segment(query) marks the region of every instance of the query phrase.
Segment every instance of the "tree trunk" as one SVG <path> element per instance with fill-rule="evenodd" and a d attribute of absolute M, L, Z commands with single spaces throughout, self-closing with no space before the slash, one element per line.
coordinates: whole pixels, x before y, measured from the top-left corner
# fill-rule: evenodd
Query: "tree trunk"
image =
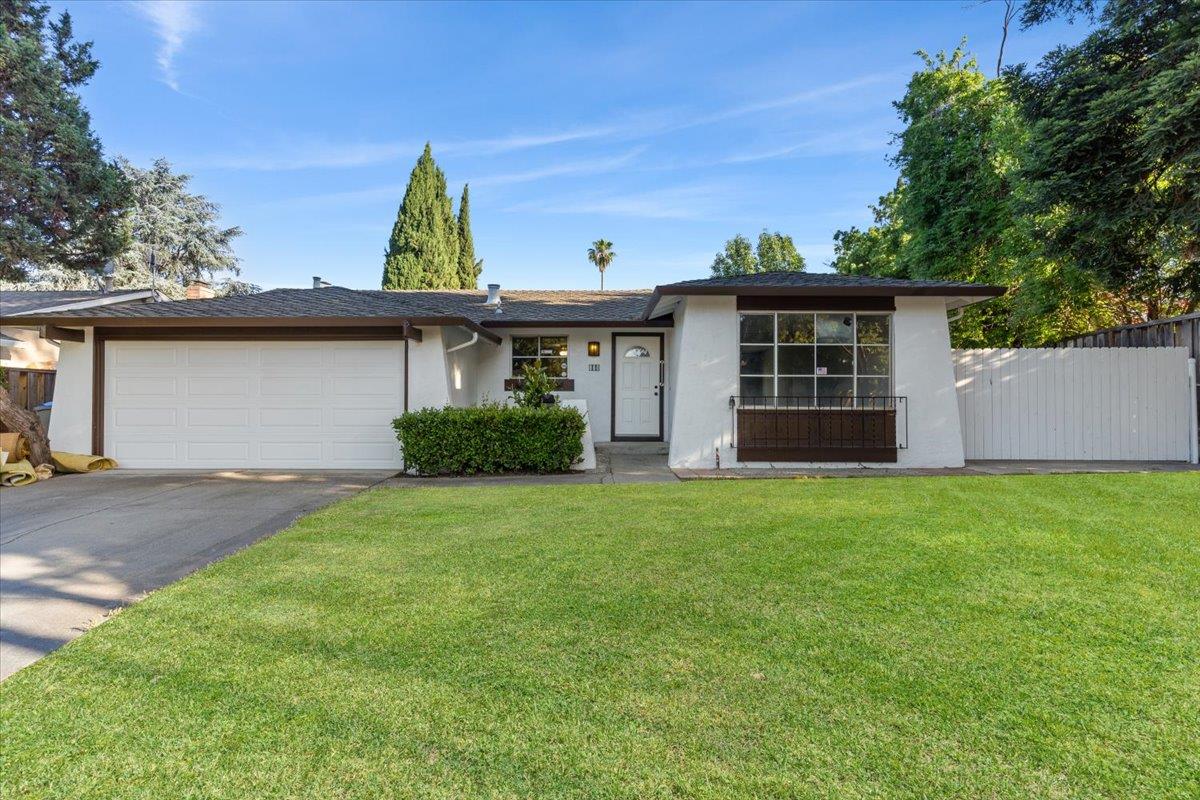
<path fill-rule="evenodd" d="M 22 435 L 28 444 L 30 451 L 29 462 L 36 467 L 42 465 L 53 465 L 47 433 L 36 413 L 17 406 L 5 387 L 0 386 L 0 420 L 6 428 Z"/>

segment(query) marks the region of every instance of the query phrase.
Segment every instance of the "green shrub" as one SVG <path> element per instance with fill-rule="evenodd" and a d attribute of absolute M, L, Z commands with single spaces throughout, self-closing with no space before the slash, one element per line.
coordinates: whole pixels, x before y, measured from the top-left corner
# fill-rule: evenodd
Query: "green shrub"
<path fill-rule="evenodd" d="M 494 404 L 468 408 L 448 407 L 437 409 L 429 408 L 406 413 L 392 423 L 404 452 L 405 466 L 426 475 L 495 474 L 509 472 L 527 472 L 544 473 L 565 472 L 582 454 L 581 438 L 585 428 L 584 418 L 576 408 L 558 406 L 514 407 Z"/>
<path fill-rule="evenodd" d="M 514 392 L 514 402 L 521 407 L 534 407 L 543 405 L 547 396 L 553 398 L 552 392 L 557 389 L 557 382 L 547 374 L 540 360 L 523 365 L 520 385 Z"/>

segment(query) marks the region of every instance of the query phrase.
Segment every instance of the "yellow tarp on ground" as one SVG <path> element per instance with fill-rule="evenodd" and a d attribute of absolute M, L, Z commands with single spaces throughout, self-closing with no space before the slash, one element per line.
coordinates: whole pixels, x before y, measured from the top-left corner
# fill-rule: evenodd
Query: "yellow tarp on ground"
<path fill-rule="evenodd" d="M 112 469 L 116 468 L 117 464 L 115 460 L 108 457 L 70 453 L 59 451 L 52 451 L 52 459 L 58 471 L 64 473 L 87 473 Z"/>
<path fill-rule="evenodd" d="M 25 459 L 0 465 L 0 485 L 7 486 L 23 486 L 37 481 L 38 477 L 32 465 Z"/>

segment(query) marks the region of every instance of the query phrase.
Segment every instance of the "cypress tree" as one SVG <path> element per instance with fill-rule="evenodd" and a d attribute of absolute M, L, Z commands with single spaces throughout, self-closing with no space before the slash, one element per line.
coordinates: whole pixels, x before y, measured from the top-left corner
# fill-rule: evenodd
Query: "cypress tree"
<path fill-rule="evenodd" d="M 445 176 L 434 161 L 429 142 L 411 174 L 386 251 L 382 282 L 382 289 L 434 289 L 455 288 L 459 287 L 458 264 L 458 234 L 451 201 L 448 196 Z"/>
<path fill-rule="evenodd" d="M 469 185 L 464 185 L 459 207 L 457 222 L 458 243 L 459 247 L 458 276 L 461 288 L 472 289 L 477 288 L 480 269 L 482 262 L 476 262 L 470 222 Z"/>

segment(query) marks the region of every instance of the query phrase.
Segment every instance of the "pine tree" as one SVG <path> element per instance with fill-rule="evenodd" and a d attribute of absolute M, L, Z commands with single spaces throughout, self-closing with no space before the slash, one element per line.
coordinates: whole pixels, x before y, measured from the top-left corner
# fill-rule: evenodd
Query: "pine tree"
<path fill-rule="evenodd" d="M 476 260 L 470 221 L 469 186 L 464 185 L 459 207 L 457 222 L 457 228 L 459 249 L 458 266 L 458 276 L 461 288 L 472 289 L 477 288 L 479 275 L 482 262 Z"/>
<path fill-rule="evenodd" d="M 128 204 L 127 188 L 118 169 L 103 158 L 100 142 L 91 130 L 91 121 L 77 91 L 96 73 L 100 63 L 91 56 L 91 42 L 74 42 L 70 15 L 64 12 L 56 22 L 48 20 L 49 6 L 33 0 L 3 0 L 0 4 L 0 278 L 20 281 L 32 266 L 53 266 L 73 270 L 96 270 L 125 247 L 127 239 L 123 216 Z"/>
<path fill-rule="evenodd" d="M 411 174 L 386 251 L 382 282 L 382 289 L 434 289 L 457 288 L 460 284 L 458 272 L 458 239 L 457 228 L 444 174 L 433 159 L 431 146 L 427 143 Z"/>

